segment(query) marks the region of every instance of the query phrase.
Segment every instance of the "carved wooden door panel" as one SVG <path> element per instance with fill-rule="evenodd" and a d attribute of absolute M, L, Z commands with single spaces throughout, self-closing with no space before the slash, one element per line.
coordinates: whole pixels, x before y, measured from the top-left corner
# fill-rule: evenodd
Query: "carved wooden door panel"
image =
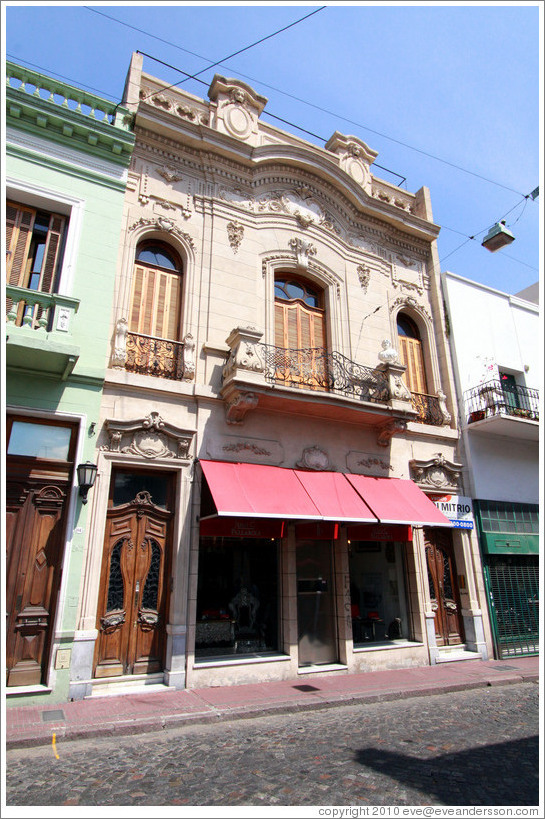
<path fill-rule="evenodd" d="M 95 654 L 95 677 L 104 677 L 159 672 L 163 667 L 166 621 L 168 609 L 168 587 L 170 572 L 170 524 L 172 513 L 166 509 L 154 505 L 148 491 L 138 492 L 134 501 L 108 510 L 105 538 L 97 621 L 98 636 Z"/>
<path fill-rule="evenodd" d="M 31 470 L 19 469 L 19 477 L 9 464 L 13 479 L 8 478 L 6 488 L 6 544 L 7 548 L 6 577 L 7 629 L 6 634 L 7 686 L 37 685 L 45 682 L 44 676 L 48 661 L 62 567 L 65 521 L 70 489 L 70 479 L 68 467 L 63 477 L 33 475 Z"/>
<path fill-rule="evenodd" d="M 443 646 L 459 644 L 463 642 L 464 636 L 458 588 L 456 580 L 456 570 L 451 535 L 440 530 L 424 530 L 424 534 L 430 594 L 432 609 L 435 613 L 435 628 L 437 644 Z"/>

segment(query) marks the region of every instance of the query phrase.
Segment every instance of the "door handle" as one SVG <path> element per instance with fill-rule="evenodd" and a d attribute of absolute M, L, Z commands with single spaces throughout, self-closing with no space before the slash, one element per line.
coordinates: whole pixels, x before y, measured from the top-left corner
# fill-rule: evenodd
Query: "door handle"
<path fill-rule="evenodd" d="M 136 581 L 135 590 L 135 597 L 134 602 L 136 608 L 138 605 L 138 601 L 140 589 L 140 581 Z"/>

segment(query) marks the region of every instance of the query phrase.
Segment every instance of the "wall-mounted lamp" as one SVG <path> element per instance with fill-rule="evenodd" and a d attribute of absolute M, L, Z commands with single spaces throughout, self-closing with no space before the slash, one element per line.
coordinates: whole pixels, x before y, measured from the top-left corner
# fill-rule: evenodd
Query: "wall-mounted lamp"
<path fill-rule="evenodd" d="M 87 504 L 87 499 L 88 491 L 94 486 L 97 473 L 97 465 L 91 463 L 91 462 L 88 462 L 77 465 L 77 474 L 79 490 L 79 494 L 82 499 L 83 504 Z"/>
<path fill-rule="evenodd" d="M 491 227 L 488 233 L 485 237 L 481 245 L 492 252 L 495 252 L 501 248 L 512 243 L 515 239 L 514 235 L 505 227 L 505 220 L 503 220 Z"/>

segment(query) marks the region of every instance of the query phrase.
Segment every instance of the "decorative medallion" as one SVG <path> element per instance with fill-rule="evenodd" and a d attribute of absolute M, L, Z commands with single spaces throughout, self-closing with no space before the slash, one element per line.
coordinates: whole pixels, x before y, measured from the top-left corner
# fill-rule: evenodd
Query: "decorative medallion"
<path fill-rule="evenodd" d="M 323 471 L 328 469 L 330 465 L 329 458 L 326 452 L 316 446 L 303 449 L 302 457 L 296 465 L 301 468 L 316 471 Z"/>

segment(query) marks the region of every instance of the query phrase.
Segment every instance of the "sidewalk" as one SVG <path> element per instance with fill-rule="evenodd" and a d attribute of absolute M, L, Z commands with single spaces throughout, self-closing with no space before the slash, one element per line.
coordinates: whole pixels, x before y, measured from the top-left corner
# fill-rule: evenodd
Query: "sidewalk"
<path fill-rule="evenodd" d="M 191 724 L 303 711 L 349 704 L 359 704 L 438 694 L 476 688 L 539 681 L 539 656 L 503 661 L 484 661 L 476 660 L 453 662 L 432 666 L 344 675 L 308 674 L 301 679 L 223 687 L 160 691 L 96 697 L 81 701 L 39 706 L 6 706 L 6 748 L 29 747 L 51 743 L 54 733 L 57 739 L 72 740 L 109 735 L 125 735 L 156 731 Z"/>

